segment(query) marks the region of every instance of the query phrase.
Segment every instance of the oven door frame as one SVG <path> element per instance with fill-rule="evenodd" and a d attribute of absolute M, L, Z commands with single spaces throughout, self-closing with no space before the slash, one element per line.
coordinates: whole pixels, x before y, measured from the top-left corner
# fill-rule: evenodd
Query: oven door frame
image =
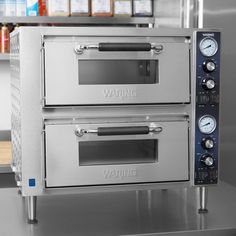
<path fill-rule="evenodd" d="M 45 188 L 62 187 L 75 187 L 115 185 L 134 184 L 180 182 L 188 182 L 190 177 L 189 168 L 190 163 L 189 152 L 189 126 L 188 121 L 182 121 L 150 122 L 114 123 L 76 124 L 49 124 L 45 126 L 45 172 L 46 179 Z M 138 139 L 158 139 L 158 161 L 154 163 L 145 163 L 125 164 L 107 165 L 79 166 L 78 142 L 82 142 L 100 140 L 136 140 Z M 145 126 L 158 128 L 158 132 L 150 132 L 147 134 L 117 135 L 98 136 L 94 131 L 99 127 L 131 127 L 136 127 Z M 75 133 L 81 128 L 84 130 L 89 130 L 93 132 L 86 133 L 80 137 Z M 58 138 L 60 142 L 53 142 Z M 62 140 L 59 139 L 61 135 Z"/>
<path fill-rule="evenodd" d="M 43 59 L 44 91 L 45 107 L 88 105 L 108 105 L 131 104 L 167 104 L 190 103 L 190 70 L 191 66 L 190 57 L 190 47 L 189 42 L 184 39 L 186 38 L 175 40 L 171 37 L 167 39 L 160 37 L 79 37 L 65 37 L 61 39 L 58 35 L 44 39 L 44 51 Z M 80 61 L 99 60 L 151 60 L 158 61 L 158 83 L 152 84 L 113 84 L 79 85 L 78 71 L 79 67 L 78 62 Z M 158 53 L 153 48 L 149 51 L 100 51 L 93 47 L 93 45 L 98 45 L 105 42 L 114 43 L 123 43 L 127 42 L 143 44 L 143 43 L 162 48 Z M 92 47 L 83 51 L 83 53 L 76 53 L 77 47 L 88 47 Z M 56 65 L 56 67 L 50 66 L 48 65 Z"/>

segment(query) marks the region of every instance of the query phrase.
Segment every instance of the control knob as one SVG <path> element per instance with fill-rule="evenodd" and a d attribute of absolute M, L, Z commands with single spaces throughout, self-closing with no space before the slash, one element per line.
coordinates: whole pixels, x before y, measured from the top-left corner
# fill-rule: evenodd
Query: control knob
<path fill-rule="evenodd" d="M 207 154 L 205 156 L 204 154 L 201 158 L 201 162 L 205 164 L 205 165 L 209 167 L 213 166 L 214 162 L 213 157 L 211 155 Z"/>
<path fill-rule="evenodd" d="M 207 138 L 203 138 L 202 140 L 202 144 L 201 142 L 203 148 L 206 149 L 212 149 L 214 146 L 214 142 L 212 138 L 208 137 Z"/>
<path fill-rule="evenodd" d="M 206 78 L 204 78 L 202 82 L 202 85 L 205 90 L 210 90 L 214 89 L 216 85 L 214 80 L 210 77 Z"/>
<path fill-rule="evenodd" d="M 215 71 L 216 67 L 216 64 L 211 60 L 207 60 L 203 62 L 203 69 L 206 73 L 210 73 L 214 71 Z"/>

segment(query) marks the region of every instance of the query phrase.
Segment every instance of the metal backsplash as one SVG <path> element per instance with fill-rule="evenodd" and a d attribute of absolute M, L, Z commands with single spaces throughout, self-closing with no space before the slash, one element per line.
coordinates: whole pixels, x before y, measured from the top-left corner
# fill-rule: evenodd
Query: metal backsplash
<path fill-rule="evenodd" d="M 197 23 L 196 22 L 196 11 L 198 7 L 197 6 L 197 1 L 193 0 L 154 0 L 154 9 L 155 23 L 155 27 L 166 28 L 190 28 L 194 27 Z"/>

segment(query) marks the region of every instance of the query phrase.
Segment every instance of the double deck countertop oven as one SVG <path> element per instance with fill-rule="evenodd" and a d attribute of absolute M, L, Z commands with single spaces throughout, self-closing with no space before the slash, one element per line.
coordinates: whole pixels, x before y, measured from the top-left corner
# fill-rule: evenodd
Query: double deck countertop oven
<path fill-rule="evenodd" d="M 191 29 L 165 30 L 152 28 L 74 27 L 19 27 L 11 36 L 11 65 L 13 161 L 12 166 L 22 195 L 28 197 L 29 213 L 29 222 L 35 222 L 36 197 L 45 194 L 55 194 L 142 189 L 201 186 L 201 212 L 205 211 L 206 186 L 218 184 L 219 136 L 220 47 L 220 32 L 216 30 L 195 30 Z"/>

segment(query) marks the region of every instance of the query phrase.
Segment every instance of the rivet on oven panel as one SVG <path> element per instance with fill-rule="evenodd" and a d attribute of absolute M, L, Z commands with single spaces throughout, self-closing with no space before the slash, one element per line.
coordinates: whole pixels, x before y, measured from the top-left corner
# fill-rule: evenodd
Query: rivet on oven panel
<path fill-rule="evenodd" d="M 14 165 L 11 166 L 13 172 L 16 172 L 16 166 Z"/>
<path fill-rule="evenodd" d="M 157 127 L 155 123 L 151 122 L 150 124 L 150 128 L 156 128 Z"/>

